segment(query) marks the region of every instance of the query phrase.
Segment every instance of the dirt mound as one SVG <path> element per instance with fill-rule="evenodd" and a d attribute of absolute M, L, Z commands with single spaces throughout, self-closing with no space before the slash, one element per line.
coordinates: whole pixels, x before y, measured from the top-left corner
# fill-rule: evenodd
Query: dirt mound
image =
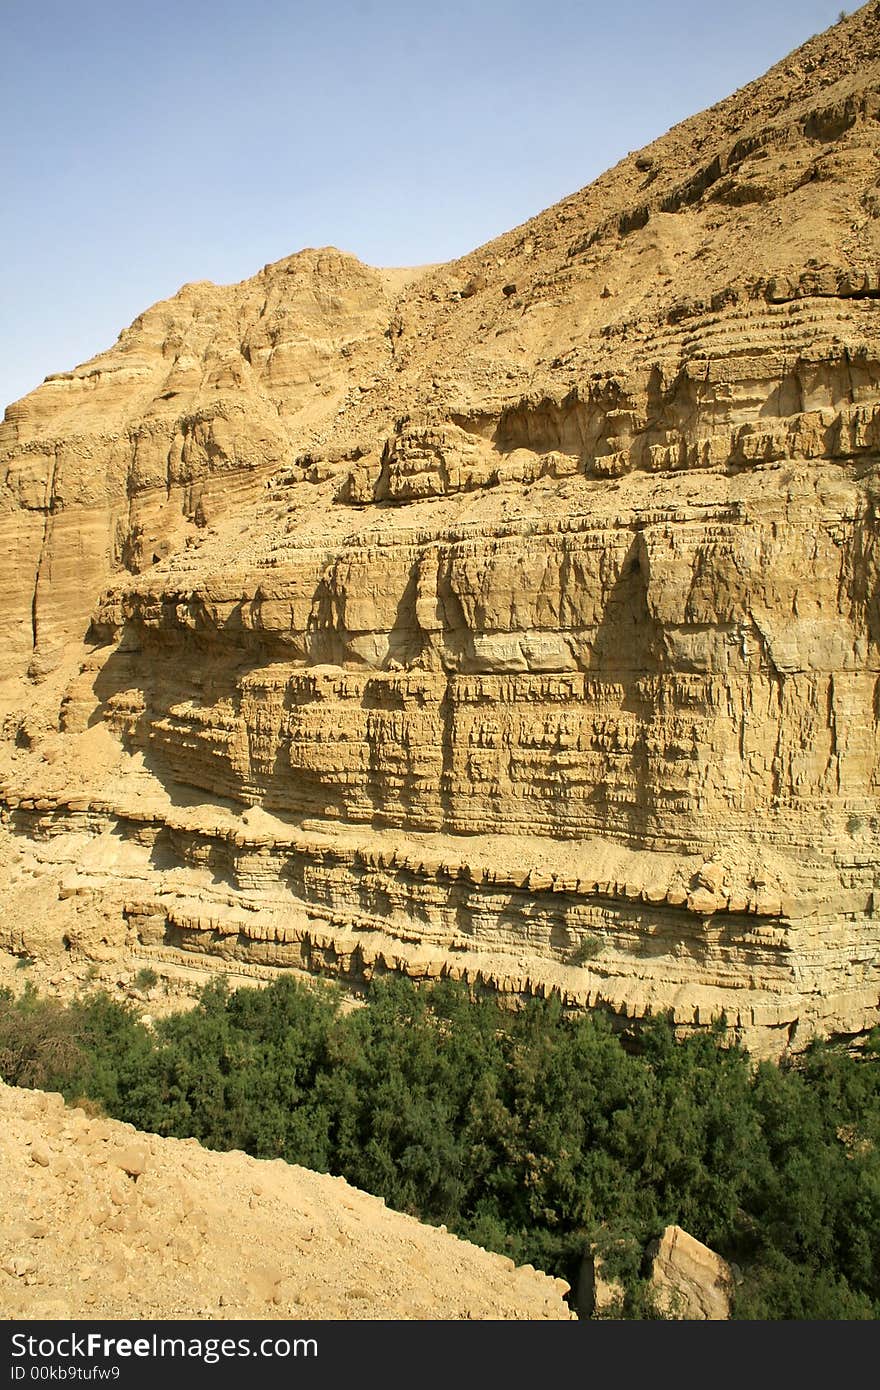
<path fill-rule="evenodd" d="M 422 1224 L 338 1179 L 277 1161 L 259 1161 L 237 1151 L 225 1155 L 206 1151 L 195 1141 L 163 1138 L 65 1106 L 60 1096 L 0 1085 L 0 1317 L 7 1319 L 227 1319 L 566 1319 L 573 1316 L 562 1298 L 568 1285 Z"/>

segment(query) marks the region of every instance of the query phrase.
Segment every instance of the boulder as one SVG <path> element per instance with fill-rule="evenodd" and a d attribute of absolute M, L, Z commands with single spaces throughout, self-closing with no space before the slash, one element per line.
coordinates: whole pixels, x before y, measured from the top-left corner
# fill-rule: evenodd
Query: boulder
<path fill-rule="evenodd" d="M 678 1226 L 669 1225 L 649 1250 L 652 1260 L 650 1282 L 654 1291 L 657 1310 L 665 1317 L 678 1320 L 727 1320 L 730 1315 L 730 1295 L 733 1279 L 731 1268 L 720 1256 Z"/>

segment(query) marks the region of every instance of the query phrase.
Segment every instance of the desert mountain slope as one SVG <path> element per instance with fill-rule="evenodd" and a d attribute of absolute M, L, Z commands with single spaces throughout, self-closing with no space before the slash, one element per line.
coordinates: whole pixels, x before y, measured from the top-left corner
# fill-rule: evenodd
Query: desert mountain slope
<path fill-rule="evenodd" d="M 162 1138 L 64 1106 L 61 1097 L 0 1084 L 0 1317 L 18 1319 L 97 1317 L 139 1319 L 569 1319 L 565 1284 L 400 1214 L 343 1181 L 278 1161 L 259 1161 L 239 1152 L 220 1154 L 203 1149 L 197 1142 Z"/>
<path fill-rule="evenodd" d="M 875 2 L 809 42 L 750 86 L 633 154 L 590 186 L 457 263 L 410 273 L 374 271 L 335 250 L 301 252 L 235 287 L 191 286 L 139 318 L 110 350 L 7 410 L 0 585 L 9 677 L 6 799 L 14 950 L 54 922 L 70 947 L 300 967 L 363 978 L 377 969 L 463 974 L 509 992 L 556 987 L 574 1004 L 604 1004 L 625 1017 L 667 1007 L 688 1027 L 722 1013 L 757 1046 L 776 1053 L 819 1032 L 856 1033 L 878 1018 L 877 460 L 880 447 L 880 8 Z M 117 740 L 92 758 L 96 727 Z M 33 680 L 22 716 L 22 670 Z"/>

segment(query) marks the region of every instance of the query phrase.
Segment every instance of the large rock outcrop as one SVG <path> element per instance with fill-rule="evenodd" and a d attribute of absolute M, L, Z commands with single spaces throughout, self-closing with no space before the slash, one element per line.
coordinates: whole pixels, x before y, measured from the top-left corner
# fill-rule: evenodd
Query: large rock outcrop
<path fill-rule="evenodd" d="M 122 333 L 115 347 L 72 371 L 53 375 L 37 390 L 8 408 L 0 432 L 5 478 L 0 500 L 0 591 L 3 595 L 2 637 L 8 665 L 25 662 L 37 676 L 56 665 L 68 640 L 82 640 L 97 593 L 112 573 L 122 568 L 137 572 L 190 542 L 218 516 L 233 513 L 260 498 L 268 477 L 355 396 L 366 390 L 380 358 L 391 305 L 408 272 L 378 272 L 335 250 L 306 251 L 269 267 L 241 285 L 221 288 L 207 282 L 184 286 L 172 300 L 153 306 Z"/>
<path fill-rule="evenodd" d="M 455 264 L 411 273 L 373 271 L 334 251 L 304 252 L 235 287 L 193 286 L 142 316 L 107 354 L 44 386 L 6 413 L 5 638 L 10 666 L 43 678 L 22 714 L 20 687 L 9 685 L 6 803 L 27 879 L 54 891 L 81 872 L 81 847 L 111 836 L 126 854 L 94 854 L 86 898 L 144 951 L 184 950 L 361 975 L 380 961 L 416 974 L 452 970 L 511 991 L 558 988 L 572 1004 L 603 1003 L 625 1017 L 669 1007 L 684 1027 L 721 1015 L 757 1048 L 777 1053 L 818 1033 L 855 1033 L 878 1020 L 878 458 L 880 454 L 880 9 L 872 3 L 712 110 L 686 122 L 562 203 Z M 101 720 L 133 761 L 128 773 L 85 767 L 77 744 Z M 248 824 L 243 807 L 263 807 L 267 823 Z"/>
<path fill-rule="evenodd" d="M 712 1250 L 678 1226 L 667 1226 L 650 1251 L 651 1259 L 650 1286 L 658 1313 L 664 1317 L 675 1320 L 728 1320 L 730 1313 L 734 1277 L 730 1266 Z"/>

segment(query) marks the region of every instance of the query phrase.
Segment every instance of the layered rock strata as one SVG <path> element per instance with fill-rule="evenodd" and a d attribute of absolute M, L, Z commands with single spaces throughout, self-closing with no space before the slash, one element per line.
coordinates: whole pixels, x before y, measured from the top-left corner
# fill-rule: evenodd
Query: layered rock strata
<path fill-rule="evenodd" d="M 47 679 L 24 718 L 12 692 L 6 797 L 9 830 L 19 835 L 151 837 L 156 866 L 191 883 L 176 908 L 104 883 L 145 944 L 313 966 L 327 950 L 345 973 L 369 973 L 372 940 L 396 940 L 446 972 L 485 954 L 528 958 L 528 988 L 559 988 L 572 1003 L 604 1002 L 624 1016 L 666 1006 L 691 1027 L 722 1013 L 758 1048 L 778 1052 L 819 1032 L 856 1033 L 878 1020 L 878 461 L 880 457 L 880 17 L 872 3 L 712 110 L 683 124 L 560 205 L 454 265 L 407 273 L 375 272 L 336 252 L 304 252 L 233 288 L 191 286 L 129 328 L 116 348 L 7 412 L 7 526 L 21 552 L 6 606 L 10 660 Z M 99 720 L 139 764 L 137 778 L 70 790 L 78 739 Z M 273 828 L 255 842 L 241 811 L 262 806 Z M 485 973 L 515 995 L 527 985 L 503 965 Z M 179 825 L 173 801 L 198 803 L 200 824 Z"/>

